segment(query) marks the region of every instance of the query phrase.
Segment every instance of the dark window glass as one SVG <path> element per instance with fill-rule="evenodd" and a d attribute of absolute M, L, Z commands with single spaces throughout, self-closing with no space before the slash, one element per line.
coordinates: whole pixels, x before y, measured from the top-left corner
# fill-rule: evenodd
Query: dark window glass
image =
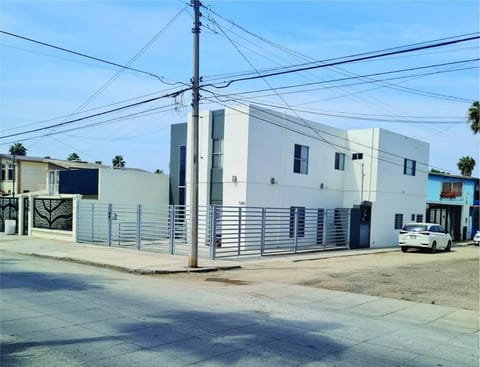
<path fill-rule="evenodd" d="M 404 159 L 404 175 L 415 176 L 416 170 L 416 161 L 409 159 Z"/>
<path fill-rule="evenodd" d="M 183 145 L 179 147 L 179 187 L 183 187 L 185 186 L 186 168 L 186 146 Z"/>
<path fill-rule="evenodd" d="M 362 160 L 363 158 L 363 153 L 353 153 L 352 156 L 352 160 Z"/>
<path fill-rule="evenodd" d="M 344 170 L 345 160 L 345 154 L 336 152 L 335 155 L 335 169 L 338 170 Z"/>
<path fill-rule="evenodd" d="M 309 147 L 301 145 L 295 144 L 294 149 L 294 173 L 308 174 L 308 165 L 309 151 Z"/>
<path fill-rule="evenodd" d="M 403 214 L 395 214 L 394 229 L 401 229 L 403 225 Z"/>

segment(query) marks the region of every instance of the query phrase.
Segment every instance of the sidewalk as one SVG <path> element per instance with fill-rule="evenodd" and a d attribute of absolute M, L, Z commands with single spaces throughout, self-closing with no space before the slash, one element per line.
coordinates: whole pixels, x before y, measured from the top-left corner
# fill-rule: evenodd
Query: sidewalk
<path fill-rule="evenodd" d="M 6 235 L 0 232 L 0 251 L 73 262 L 93 266 L 140 274 L 159 274 L 197 272 L 205 272 L 242 268 L 241 264 L 261 264 L 273 261 L 296 262 L 316 260 L 320 259 L 350 256 L 358 256 L 378 253 L 399 251 L 398 247 L 381 248 L 377 249 L 341 250 L 332 250 L 291 255 L 276 255 L 234 258 L 227 260 L 212 260 L 204 258 L 198 258 L 198 268 L 188 268 L 188 256 L 172 255 L 150 251 L 139 251 L 135 249 L 129 249 L 60 241 L 56 240 L 13 235 Z M 454 247 L 469 245 L 471 241 L 455 243 Z"/>
<path fill-rule="evenodd" d="M 160 274 L 194 272 L 205 272 L 241 268 L 238 264 L 227 261 L 211 260 L 202 258 L 198 259 L 199 268 L 188 268 L 188 256 L 171 255 L 147 251 L 140 251 L 133 249 L 128 249 L 59 241 L 49 239 L 35 238 L 25 236 L 7 235 L 0 233 L 0 251 L 23 255 L 34 256 L 78 263 L 132 273 L 143 274 Z"/>

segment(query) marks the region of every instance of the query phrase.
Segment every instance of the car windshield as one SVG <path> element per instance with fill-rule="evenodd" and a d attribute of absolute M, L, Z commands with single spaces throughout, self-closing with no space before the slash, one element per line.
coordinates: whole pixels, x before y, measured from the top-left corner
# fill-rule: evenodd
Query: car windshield
<path fill-rule="evenodd" d="M 403 230 L 411 232 L 416 232 L 425 231 L 427 230 L 427 226 L 426 225 L 416 224 L 411 224 L 409 225 L 405 225 L 403 228 Z"/>

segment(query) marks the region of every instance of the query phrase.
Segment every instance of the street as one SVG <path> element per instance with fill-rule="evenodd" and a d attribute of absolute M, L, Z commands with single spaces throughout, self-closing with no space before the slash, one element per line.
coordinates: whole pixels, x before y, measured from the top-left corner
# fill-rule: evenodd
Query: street
<path fill-rule="evenodd" d="M 187 282 L 170 277 L 135 275 L 70 263 L 3 253 L 1 263 L 1 366 L 181 366 L 193 364 L 201 366 L 252 365 L 291 366 L 478 366 L 478 326 L 466 327 L 457 325 L 452 317 L 463 312 L 459 309 L 325 290 L 296 285 L 278 286 L 273 283 L 225 282 Z"/>

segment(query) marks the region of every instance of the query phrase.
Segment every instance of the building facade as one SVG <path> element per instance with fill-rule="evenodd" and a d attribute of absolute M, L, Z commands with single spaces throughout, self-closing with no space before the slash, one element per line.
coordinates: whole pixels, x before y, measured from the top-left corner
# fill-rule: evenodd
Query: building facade
<path fill-rule="evenodd" d="M 413 213 L 416 219 L 422 219 L 425 212 L 429 153 L 429 147 L 426 143 L 382 129 L 343 130 L 309 121 L 282 113 L 251 105 L 201 113 L 199 125 L 199 206 L 215 205 L 284 208 L 352 208 L 365 204 L 371 209 L 370 229 L 367 247 L 379 247 L 395 245 L 398 239 L 398 229 Z M 185 158 L 190 156 L 190 133 L 186 129 L 187 123 L 172 126 L 172 132 L 179 132 L 172 141 L 171 151 L 179 153 L 171 156 L 170 175 L 182 181 L 181 159 L 186 162 L 185 177 L 185 203 L 189 202 L 189 189 L 190 166 Z M 182 189 L 171 180 L 171 203 L 178 204 Z M 180 138 L 182 128 L 187 137 Z"/>
<path fill-rule="evenodd" d="M 448 230 L 454 240 L 469 240 L 479 228 L 479 208 L 478 204 L 479 196 L 479 182 L 478 178 L 440 173 L 430 173 L 428 177 L 428 189 L 426 214 L 427 220 L 440 224 Z"/>

